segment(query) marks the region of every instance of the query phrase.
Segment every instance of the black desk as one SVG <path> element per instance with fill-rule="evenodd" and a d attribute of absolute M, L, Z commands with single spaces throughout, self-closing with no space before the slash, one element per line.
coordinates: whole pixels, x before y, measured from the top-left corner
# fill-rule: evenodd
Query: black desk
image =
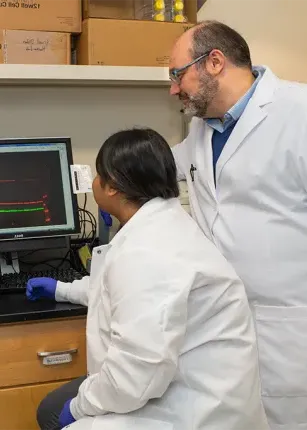
<path fill-rule="evenodd" d="M 24 294 L 0 294 L 0 324 L 4 324 L 28 321 L 31 321 L 58 318 L 66 318 L 86 315 L 88 309 L 80 305 L 75 305 L 68 303 L 59 303 L 46 299 L 33 302 L 29 301 Z"/>

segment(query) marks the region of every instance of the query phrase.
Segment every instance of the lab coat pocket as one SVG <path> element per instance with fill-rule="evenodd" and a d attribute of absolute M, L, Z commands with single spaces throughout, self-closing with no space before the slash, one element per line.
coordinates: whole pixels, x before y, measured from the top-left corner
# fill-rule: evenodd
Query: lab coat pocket
<path fill-rule="evenodd" d="M 262 306 L 255 306 L 255 315 L 260 365 L 260 370 L 262 386 L 262 395 L 270 397 L 307 397 L 307 307 L 284 307 Z"/>

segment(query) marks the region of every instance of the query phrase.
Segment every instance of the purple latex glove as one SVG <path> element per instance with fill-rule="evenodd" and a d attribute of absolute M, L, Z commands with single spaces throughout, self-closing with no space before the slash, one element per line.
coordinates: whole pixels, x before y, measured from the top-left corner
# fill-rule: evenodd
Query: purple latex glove
<path fill-rule="evenodd" d="M 27 282 L 26 291 L 26 295 L 29 300 L 33 301 L 37 300 L 41 298 L 47 298 L 55 301 L 55 295 L 57 283 L 56 279 L 50 278 L 32 278 Z"/>
<path fill-rule="evenodd" d="M 100 208 L 100 213 L 105 223 L 105 224 L 107 227 L 111 227 L 112 225 L 112 218 L 110 214 L 106 212 L 101 209 Z"/>
<path fill-rule="evenodd" d="M 62 428 L 66 427 L 66 426 L 75 422 L 76 421 L 73 416 L 70 410 L 70 404 L 72 400 L 71 398 L 70 400 L 66 401 L 59 417 L 59 423 L 61 427 Z"/>

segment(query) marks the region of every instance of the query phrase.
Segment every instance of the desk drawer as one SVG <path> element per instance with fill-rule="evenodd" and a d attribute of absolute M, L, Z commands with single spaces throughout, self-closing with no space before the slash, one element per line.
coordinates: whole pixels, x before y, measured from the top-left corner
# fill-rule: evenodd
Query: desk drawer
<path fill-rule="evenodd" d="M 6 387 L 52 381 L 58 381 L 72 379 L 86 374 L 86 363 L 85 318 L 72 319 L 33 323 L 27 324 L 0 326 L 0 387 Z M 42 353 L 67 351 L 68 350 L 75 350 L 71 355 L 72 361 L 64 364 L 44 365 L 43 362 L 44 359 L 39 357 L 37 353 Z"/>

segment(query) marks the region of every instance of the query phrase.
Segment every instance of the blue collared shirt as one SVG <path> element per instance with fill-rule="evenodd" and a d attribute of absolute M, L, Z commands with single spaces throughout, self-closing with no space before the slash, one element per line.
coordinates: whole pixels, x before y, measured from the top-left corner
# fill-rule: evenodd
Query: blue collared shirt
<path fill-rule="evenodd" d="M 257 86 L 264 73 L 265 69 L 262 67 L 253 67 L 253 73 L 256 78 L 253 84 L 250 88 L 240 100 L 233 106 L 229 110 L 224 116 L 223 121 L 219 119 L 210 119 L 206 120 L 207 124 L 212 128 L 217 131 L 221 133 L 226 130 L 239 119 L 246 107 L 249 101 L 254 93 Z"/>

